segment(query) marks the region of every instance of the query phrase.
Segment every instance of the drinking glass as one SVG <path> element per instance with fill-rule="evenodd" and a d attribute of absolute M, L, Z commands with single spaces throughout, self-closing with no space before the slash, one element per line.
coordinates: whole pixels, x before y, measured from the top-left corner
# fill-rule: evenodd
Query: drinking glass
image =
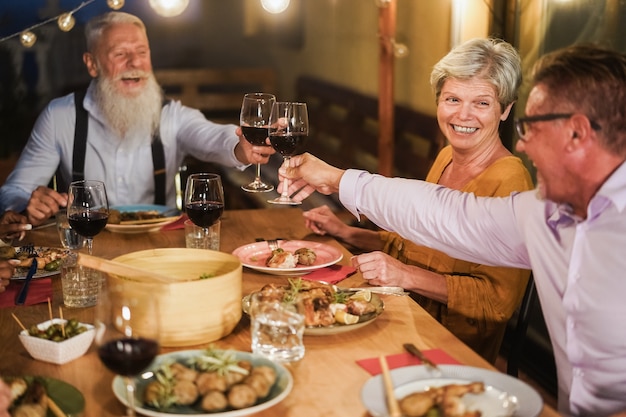
<path fill-rule="evenodd" d="M 108 201 L 104 182 L 91 180 L 74 181 L 69 185 L 68 198 L 67 214 L 69 225 L 78 233 L 87 239 L 88 254 L 92 254 L 93 237 L 102 231 L 107 224 L 109 212 Z"/>
<path fill-rule="evenodd" d="M 187 180 L 184 202 L 185 211 L 191 221 L 195 224 L 203 229 L 203 240 L 210 239 L 210 227 L 221 218 L 224 208 L 224 196 L 221 178 L 218 174 L 206 173 L 197 173 L 189 176 Z"/>
<path fill-rule="evenodd" d="M 269 119 L 273 104 L 276 100 L 274 95 L 266 93 L 250 93 L 244 95 L 240 116 L 240 125 L 245 138 L 250 143 L 257 146 L 267 146 L 266 141 L 268 135 Z M 254 181 L 246 185 L 242 185 L 242 189 L 248 192 L 268 192 L 274 190 L 273 186 L 265 183 L 261 180 L 260 173 L 261 165 L 256 163 L 256 172 Z"/>
<path fill-rule="evenodd" d="M 273 105 L 270 120 L 269 136 L 272 147 L 283 156 L 285 165 L 288 166 L 290 157 L 302 152 L 309 133 L 309 128 L 307 107 L 305 103 L 291 102 L 275 102 Z M 268 200 L 269 203 L 278 204 L 296 205 L 301 203 L 291 199 L 288 191 L 289 181 L 285 177 L 282 187 L 282 194 L 277 198 L 272 200 Z"/>
<path fill-rule="evenodd" d="M 113 372 L 122 376 L 126 387 L 127 416 L 135 416 L 135 378 L 151 364 L 159 351 L 160 320 L 158 302 L 151 291 L 135 290 L 126 288 L 105 286 L 96 307 L 94 322 L 95 328 L 95 341 L 99 358 L 106 367 Z"/>

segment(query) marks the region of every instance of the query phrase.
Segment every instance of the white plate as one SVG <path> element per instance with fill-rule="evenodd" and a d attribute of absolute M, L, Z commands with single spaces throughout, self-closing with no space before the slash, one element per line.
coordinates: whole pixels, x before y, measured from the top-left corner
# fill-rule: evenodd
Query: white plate
<path fill-rule="evenodd" d="M 430 386 L 439 386 L 451 383 L 483 382 L 486 389 L 484 393 L 463 396 L 463 402 L 471 402 L 471 409 L 481 411 L 484 416 L 491 416 L 537 417 L 543 408 L 543 401 L 540 395 L 532 388 L 525 383 L 506 374 L 485 369 L 459 365 L 439 365 L 441 375 L 431 368 L 423 365 L 418 365 L 399 368 L 390 371 L 396 397 L 400 399 L 414 392 L 421 391 Z M 361 401 L 373 417 L 387 417 L 388 413 L 381 374 L 369 379 L 364 385 L 361 391 Z M 511 411 L 509 403 L 514 403 L 515 410 Z"/>
<path fill-rule="evenodd" d="M 384 304 L 378 295 L 372 293 L 372 298 L 370 302 L 377 309 L 373 312 L 359 317 L 359 322 L 352 324 L 343 324 L 337 323 L 329 326 L 319 327 L 305 327 L 304 334 L 310 336 L 324 336 L 337 334 L 356 330 L 373 322 L 384 310 Z M 242 300 L 242 309 L 245 314 L 248 314 L 250 303 L 250 295 L 245 295 Z"/>
<path fill-rule="evenodd" d="M 24 280 L 28 272 L 29 267 L 16 267 L 14 274 L 11 278 L 11 280 Z M 42 278 L 55 275 L 60 273 L 60 267 L 53 271 L 46 271 L 45 269 L 39 268 L 33 277 L 34 279 L 38 278 Z M 66 254 L 70 252 L 70 250 L 61 248 L 55 248 L 35 246 L 34 249 L 37 253 L 42 253 L 48 250 L 54 250 L 63 254 Z M 19 247 L 15 250 L 19 252 L 23 248 Z"/>
<path fill-rule="evenodd" d="M 144 407 L 142 399 L 144 388 L 153 378 L 153 373 L 148 371 L 156 369 L 164 362 L 175 361 L 186 364 L 189 360 L 202 354 L 204 350 L 184 350 L 157 356 L 149 369 L 143 372 L 142 376 L 135 378 L 136 386 L 136 411 L 141 414 L 154 417 L 182 417 L 190 415 L 208 417 L 236 417 L 249 415 L 266 409 L 280 402 L 290 393 L 293 386 L 293 378 L 290 372 L 281 365 L 259 355 L 240 351 L 231 351 L 238 361 L 250 361 L 254 367 L 263 365 L 272 367 L 276 372 L 276 380 L 267 397 L 258 402 L 254 406 L 242 409 L 210 413 L 187 406 L 177 406 L 170 412 L 158 411 L 152 408 Z M 114 394 L 122 404 L 127 405 L 126 390 L 122 377 L 115 376 L 112 386 Z"/>
<path fill-rule="evenodd" d="M 318 242 L 294 240 L 286 241 L 279 240 L 279 247 L 287 251 L 292 252 L 301 248 L 308 248 L 313 250 L 317 255 L 315 263 L 309 266 L 299 265 L 295 268 L 273 268 L 267 267 L 265 263 L 271 252 L 267 242 L 263 241 L 245 245 L 234 250 L 232 254 L 238 257 L 244 266 L 262 272 L 274 275 L 287 276 L 299 276 L 307 274 L 318 269 L 333 265 L 340 261 L 343 256 L 340 250 L 332 246 Z"/>
<path fill-rule="evenodd" d="M 133 234 L 158 231 L 164 226 L 178 220 L 178 218 L 172 219 L 170 219 L 159 222 L 135 225 L 125 224 L 107 224 L 106 229 L 112 232 L 119 233 Z M 121 206 L 114 206 L 110 208 L 123 212 L 152 211 L 157 211 L 161 213 L 172 210 L 173 209 L 162 205 L 125 205 Z"/>

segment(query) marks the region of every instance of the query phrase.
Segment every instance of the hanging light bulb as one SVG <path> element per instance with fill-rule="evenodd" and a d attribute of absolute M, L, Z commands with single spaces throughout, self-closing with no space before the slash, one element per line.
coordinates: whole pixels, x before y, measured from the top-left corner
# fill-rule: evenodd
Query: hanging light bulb
<path fill-rule="evenodd" d="M 286 10 L 290 3 L 290 0 L 261 0 L 261 4 L 264 9 L 270 13 L 276 14 L 281 13 Z"/>
<path fill-rule="evenodd" d="M 74 27 L 75 23 L 75 19 L 71 13 L 65 13 L 61 15 L 60 15 L 57 22 L 58 26 L 61 31 L 68 32 Z"/>
<path fill-rule="evenodd" d="M 166 17 L 173 17 L 181 14 L 188 6 L 190 0 L 150 0 L 150 6 L 160 15 Z"/>
<path fill-rule="evenodd" d="M 110 8 L 114 10 L 118 10 L 124 6 L 125 2 L 124 0 L 107 0 L 107 4 Z"/>
<path fill-rule="evenodd" d="M 32 47 L 35 43 L 37 39 L 37 37 L 33 32 L 29 31 L 25 31 L 20 34 L 20 41 L 22 45 L 28 48 Z"/>
<path fill-rule="evenodd" d="M 396 58 L 403 58 L 407 56 L 408 56 L 409 52 L 408 46 L 402 43 L 398 43 L 394 40 L 392 40 L 393 49 L 393 53 Z"/>

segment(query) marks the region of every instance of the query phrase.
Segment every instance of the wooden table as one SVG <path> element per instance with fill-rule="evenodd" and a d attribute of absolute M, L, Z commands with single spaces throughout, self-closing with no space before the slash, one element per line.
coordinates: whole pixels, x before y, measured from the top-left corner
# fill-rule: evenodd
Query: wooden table
<path fill-rule="evenodd" d="M 290 367 L 294 378 L 294 386 L 290 395 L 280 403 L 256 415 L 263 416 L 304 417 L 310 416 L 341 417 L 369 416 L 360 399 L 360 389 L 371 376 L 356 364 L 355 360 L 403 352 L 402 344 L 409 341 L 424 349 L 441 348 L 464 365 L 495 369 L 461 342 L 408 297 L 384 295 L 385 311 L 371 324 L 352 332 L 327 336 L 305 336 L 306 355 L 301 362 Z M 86 400 L 85 417 L 123 415 L 124 408 L 113 395 L 111 385 L 114 375 L 102 365 L 93 345 L 85 356 L 64 365 L 56 365 L 33 360 L 20 343 L 17 334 L 21 330 L 10 314 L 15 313 L 26 326 L 45 320 L 49 316 L 47 304 L 0 309 L 0 375 L 39 375 L 56 378 L 72 384 L 82 392 Z M 340 249 L 344 254 L 341 264 L 349 264 L 351 254 L 334 239 L 311 234 L 304 224 L 300 208 L 275 208 L 270 209 L 231 211 L 224 212 L 221 228 L 221 250 L 229 253 L 241 245 L 253 242 L 258 238 L 269 239 L 277 238 L 311 240 L 327 243 Z M 162 247 L 184 247 L 184 238 L 182 230 L 130 235 L 104 231 L 94 238 L 94 255 L 110 258 L 133 251 Z M 232 334 L 214 343 L 218 348 L 250 351 L 249 321 L 244 317 Z M 270 282 L 282 283 L 285 278 L 255 272 L 244 268 L 243 275 L 243 293 L 247 294 Z M 55 227 L 50 227 L 30 232 L 27 239 L 40 246 L 59 247 Z M 65 309 L 65 317 L 75 317 L 82 321 L 93 323 L 93 308 Z M 60 278 L 56 275 L 53 279 L 53 311 L 57 311 L 62 302 Z M 365 283 L 358 273 L 339 284 L 343 286 L 356 286 Z M 541 416 L 557 416 L 557 412 L 545 406 Z M 187 348 L 196 349 L 207 347 L 202 345 Z M 163 353 L 176 349 L 162 349 Z"/>

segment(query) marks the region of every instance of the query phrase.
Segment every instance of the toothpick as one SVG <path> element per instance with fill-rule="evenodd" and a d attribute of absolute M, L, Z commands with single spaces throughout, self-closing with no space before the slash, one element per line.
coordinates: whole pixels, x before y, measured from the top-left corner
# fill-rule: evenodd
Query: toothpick
<path fill-rule="evenodd" d="M 27 331 L 27 329 L 25 327 L 14 313 L 11 313 L 13 317 L 18 324 L 23 330 Z"/>
<path fill-rule="evenodd" d="M 53 319 L 51 303 L 51 301 L 49 297 L 47 299 L 49 314 L 49 318 L 51 322 Z"/>
<path fill-rule="evenodd" d="M 49 397 L 47 397 L 47 402 L 48 408 L 52 411 L 55 416 L 60 417 L 67 417 L 67 416 L 59 406 Z"/>
<path fill-rule="evenodd" d="M 61 320 L 61 324 L 62 334 L 65 339 L 66 334 L 65 331 L 65 323 L 63 320 L 63 313 L 62 308 L 63 307 L 59 306 L 59 315 Z"/>

